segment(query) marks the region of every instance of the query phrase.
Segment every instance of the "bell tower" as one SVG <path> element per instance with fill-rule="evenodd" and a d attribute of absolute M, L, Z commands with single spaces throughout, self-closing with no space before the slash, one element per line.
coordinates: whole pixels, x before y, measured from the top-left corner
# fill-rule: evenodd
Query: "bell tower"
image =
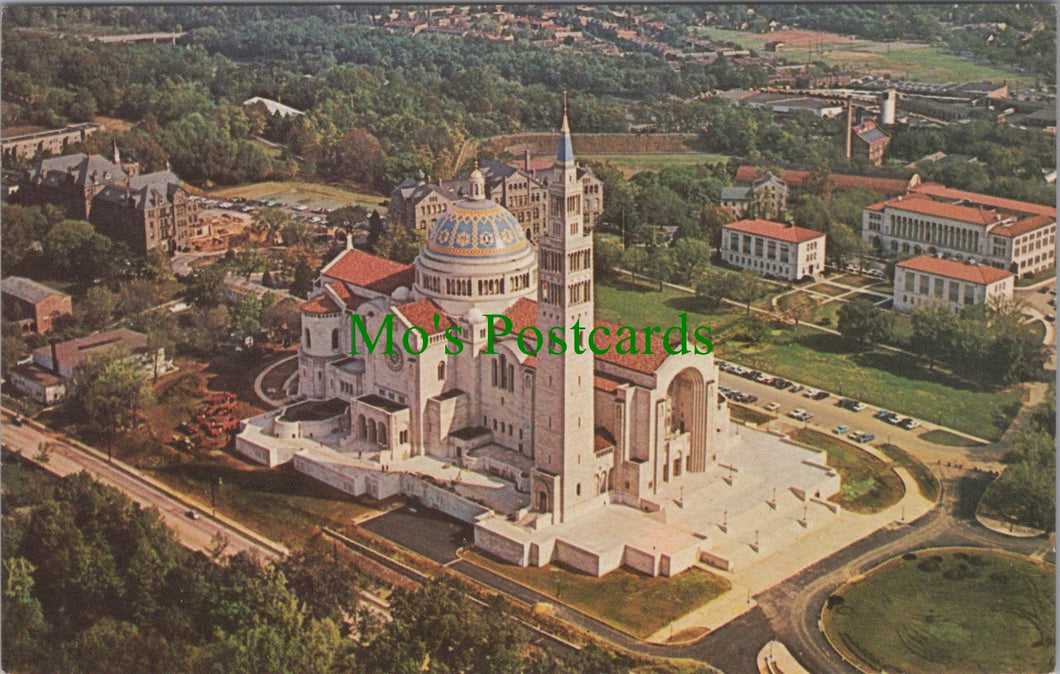
<path fill-rule="evenodd" d="M 548 185 L 548 219 L 538 243 L 539 271 L 537 322 L 545 341 L 537 355 L 534 420 L 534 468 L 531 482 L 532 508 L 539 513 L 551 513 L 553 523 L 564 522 L 576 507 L 594 498 L 594 356 L 589 347 L 588 333 L 594 327 L 592 237 L 583 222 L 583 191 L 573 153 L 565 99 L 564 112 L 554 171 Z M 555 328 L 561 329 L 566 345 L 563 349 L 548 339 Z"/>

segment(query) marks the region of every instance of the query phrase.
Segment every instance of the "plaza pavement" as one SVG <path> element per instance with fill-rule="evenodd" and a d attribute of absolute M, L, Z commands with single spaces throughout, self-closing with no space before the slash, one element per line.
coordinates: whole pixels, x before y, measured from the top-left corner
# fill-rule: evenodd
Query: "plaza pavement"
<path fill-rule="evenodd" d="M 785 580 L 818 561 L 882 528 L 914 520 L 934 508 L 936 504 L 920 495 L 915 481 L 906 469 L 895 467 L 905 487 L 905 495 L 898 503 L 878 513 L 865 515 L 842 510 L 833 515 L 820 506 L 809 511 L 808 524 L 797 539 L 783 538 L 778 533 L 760 538 L 760 553 L 747 546 L 742 551 L 738 545 L 718 550 L 734 550 L 732 573 L 710 570 L 731 580 L 732 589 L 724 595 L 675 621 L 649 637 L 648 641 L 663 643 L 672 635 L 693 627 L 704 627 L 713 631 L 755 606 L 754 596 Z M 789 526 L 784 532 L 788 533 L 793 529 Z M 792 526 L 802 527 L 796 521 Z"/>

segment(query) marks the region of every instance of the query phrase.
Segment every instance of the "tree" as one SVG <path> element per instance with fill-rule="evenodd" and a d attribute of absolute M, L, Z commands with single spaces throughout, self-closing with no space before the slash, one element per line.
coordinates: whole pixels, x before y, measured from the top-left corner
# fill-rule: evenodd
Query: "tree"
<path fill-rule="evenodd" d="M 285 347 L 299 338 L 301 314 L 299 303 L 295 300 L 286 298 L 272 304 L 265 309 L 261 320 L 262 326 L 268 333 L 270 338 L 274 341 L 279 342 Z"/>
<path fill-rule="evenodd" d="M 87 290 L 84 297 L 78 305 L 78 315 L 82 326 L 89 331 L 100 330 L 109 323 L 117 304 L 117 295 L 106 288 L 101 286 L 93 286 Z"/>
<path fill-rule="evenodd" d="M 674 259 L 669 249 L 663 248 L 656 248 L 649 254 L 648 259 L 645 265 L 645 273 L 648 277 L 653 279 L 658 282 L 660 292 L 663 288 L 663 285 L 672 278 L 674 267 Z"/>
<path fill-rule="evenodd" d="M 840 222 L 834 222 L 828 225 L 827 254 L 835 268 L 843 269 L 848 261 L 860 257 L 864 251 L 864 245 L 862 241 L 849 226 Z"/>
<path fill-rule="evenodd" d="M 734 282 L 738 280 L 735 275 L 719 272 L 709 271 L 701 275 L 695 286 L 696 299 L 707 309 L 717 309 L 722 305 L 723 299 L 732 295 Z"/>
<path fill-rule="evenodd" d="M 64 276 L 83 281 L 89 281 L 101 275 L 107 269 L 112 246 L 109 239 L 96 232 L 89 222 L 77 220 L 63 220 L 50 229 L 43 242 L 44 253 Z"/>
<path fill-rule="evenodd" d="M 374 209 L 369 217 L 369 227 L 367 241 L 367 245 L 370 250 L 374 252 L 379 242 L 385 231 L 382 217 L 377 210 Z"/>
<path fill-rule="evenodd" d="M 316 274 L 314 269 L 305 257 L 300 257 L 297 262 L 295 268 L 293 281 L 289 290 L 291 294 L 297 297 L 306 297 L 312 288 Z"/>
<path fill-rule="evenodd" d="M 761 277 L 753 271 L 745 269 L 740 272 L 737 278 L 730 287 L 731 298 L 746 305 L 746 314 L 750 315 L 751 303 L 761 297 L 767 292 L 769 287 Z"/>
<path fill-rule="evenodd" d="M 933 369 L 937 361 L 950 359 L 953 355 L 954 341 L 958 327 L 958 319 L 949 307 L 941 304 L 927 307 L 918 307 L 911 316 L 912 332 L 911 349 L 928 357 L 929 361 L 929 369 Z"/>
<path fill-rule="evenodd" d="M 77 394 L 71 398 L 71 411 L 104 435 L 108 442 L 108 447 L 118 432 L 135 424 L 139 410 L 153 397 L 146 376 L 136 359 L 124 348 L 110 348 L 88 357 L 79 367 L 75 377 L 78 382 Z"/>
<path fill-rule="evenodd" d="M 709 265 L 712 252 L 711 246 L 706 242 L 701 240 L 682 238 L 674 245 L 672 253 L 673 264 L 684 283 L 692 283 L 702 269 Z"/>
<path fill-rule="evenodd" d="M 274 283 L 269 269 L 266 268 L 262 275 L 261 285 L 267 288 L 273 287 Z"/>
<path fill-rule="evenodd" d="M 257 224 L 267 233 L 269 241 L 273 240 L 275 236 L 291 219 L 288 213 L 280 208 L 272 207 L 262 207 L 257 216 Z"/>
<path fill-rule="evenodd" d="M 597 279 L 607 279 L 615 276 L 615 269 L 619 266 L 622 255 L 622 249 L 620 245 L 608 240 L 597 240 L 594 245 L 594 255 L 593 268 L 594 274 Z"/>
<path fill-rule="evenodd" d="M 648 253 L 642 247 L 631 247 L 626 249 L 621 258 L 621 264 L 629 271 L 634 282 L 640 271 L 644 268 L 648 261 L 649 257 Z"/>
<path fill-rule="evenodd" d="M 402 264 L 408 264 L 412 262 L 426 243 L 426 239 L 424 233 L 418 230 L 395 223 L 391 223 L 384 236 L 379 239 L 375 248 L 375 254 Z"/>
<path fill-rule="evenodd" d="M 280 229 L 280 235 L 284 245 L 291 247 L 304 246 L 312 243 L 314 235 L 313 227 L 309 223 L 302 220 L 291 220 Z"/>
<path fill-rule="evenodd" d="M 837 315 L 838 321 L 837 328 L 843 337 L 862 346 L 867 346 L 886 341 L 891 335 L 893 320 L 892 316 L 870 301 L 863 299 L 856 299 L 849 302 L 839 309 Z"/>
<path fill-rule="evenodd" d="M 796 328 L 802 322 L 811 317 L 815 308 L 816 304 L 809 296 L 800 291 L 786 298 L 785 314 L 794 321 Z"/>
<path fill-rule="evenodd" d="M 187 299 L 200 307 L 209 307 L 219 305 L 225 301 L 227 293 L 224 281 L 227 273 L 225 266 L 217 262 L 209 266 L 200 268 L 193 273 L 187 293 Z"/>

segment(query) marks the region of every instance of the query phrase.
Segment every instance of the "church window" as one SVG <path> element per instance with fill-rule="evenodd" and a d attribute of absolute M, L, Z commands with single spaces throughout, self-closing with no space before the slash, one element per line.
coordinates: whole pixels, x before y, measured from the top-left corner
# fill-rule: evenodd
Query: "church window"
<path fill-rule="evenodd" d="M 580 496 L 581 492 L 581 487 L 580 483 L 577 483 L 576 486 L 576 495 Z"/>
<path fill-rule="evenodd" d="M 491 361 L 492 369 L 491 383 L 494 387 L 498 386 L 498 364 L 495 358 L 494 360 Z"/>
<path fill-rule="evenodd" d="M 437 369 L 437 377 L 439 381 L 445 380 L 445 362 L 439 362 Z"/>
<path fill-rule="evenodd" d="M 335 350 L 339 348 L 339 329 L 333 329 L 331 335 L 331 349 Z"/>
<path fill-rule="evenodd" d="M 310 331 L 307 327 L 305 330 L 305 346 L 307 349 L 311 348 L 311 335 Z"/>

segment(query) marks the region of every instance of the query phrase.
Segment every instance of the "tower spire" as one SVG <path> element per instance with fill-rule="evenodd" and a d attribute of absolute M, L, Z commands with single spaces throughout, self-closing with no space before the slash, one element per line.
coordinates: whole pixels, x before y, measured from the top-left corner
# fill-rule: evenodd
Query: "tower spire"
<path fill-rule="evenodd" d="M 119 150 L 117 144 L 116 139 L 112 139 L 113 157 L 113 161 L 115 165 L 121 166 L 121 162 Z"/>
<path fill-rule="evenodd" d="M 563 165 L 572 164 L 574 160 L 567 110 L 567 99 L 566 92 L 564 92 L 563 105 L 563 115 L 561 129 L 561 134 L 557 150 L 556 162 Z"/>

